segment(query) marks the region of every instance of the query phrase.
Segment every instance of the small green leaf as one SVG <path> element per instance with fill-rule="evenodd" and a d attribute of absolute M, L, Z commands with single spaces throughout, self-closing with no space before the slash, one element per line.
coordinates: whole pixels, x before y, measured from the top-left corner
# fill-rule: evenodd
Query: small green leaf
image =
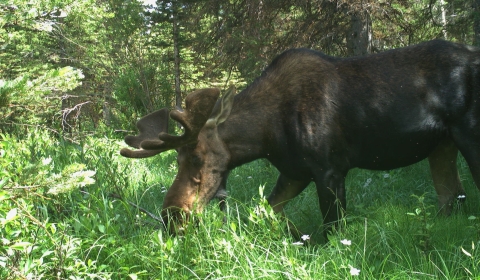
<path fill-rule="evenodd" d="M 9 247 L 15 250 L 22 250 L 29 246 L 31 246 L 32 243 L 28 242 L 24 242 L 20 241 L 22 242 L 17 242 Z"/>
<path fill-rule="evenodd" d="M 6 200 L 10 198 L 10 196 L 7 192 L 3 191 L 1 192 L 0 193 L 0 202 L 4 200 Z"/>
<path fill-rule="evenodd" d="M 173 246 L 173 242 L 171 238 L 168 238 L 168 239 L 165 244 L 166 250 L 171 250 Z"/>
<path fill-rule="evenodd" d="M 50 224 L 50 230 L 52 234 L 55 234 L 57 230 L 55 224 Z"/>
<path fill-rule="evenodd" d="M 7 213 L 6 218 L 6 222 L 11 221 L 15 219 L 16 219 L 17 215 L 17 208 L 14 208 L 12 209 Z"/>
<path fill-rule="evenodd" d="M 105 226 L 101 224 L 100 225 L 99 223 L 98 228 L 101 233 L 105 233 Z"/>
<path fill-rule="evenodd" d="M 46 251 L 42 254 L 41 258 L 44 258 L 55 253 L 54 251 L 48 250 Z"/>
<path fill-rule="evenodd" d="M 0 189 L 1 189 L 7 184 L 7 180 L 6 179 L 2 179 L 1 181 L 0 179 Z M 2 200 L 1 193 L 0 195 L 0 202 Z"/>

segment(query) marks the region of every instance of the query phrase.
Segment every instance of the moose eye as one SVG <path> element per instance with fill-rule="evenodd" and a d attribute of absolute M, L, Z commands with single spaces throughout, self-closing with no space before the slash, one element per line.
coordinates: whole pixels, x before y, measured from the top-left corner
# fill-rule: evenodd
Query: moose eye
<path fill-rule="evenodd" d="M 198 167 L 200 167 L 201 166 L 203 162 L 202 162 L 201 158 L 195 155 L 192 155 L 190 158 L 190 162 L 193 166 Z"/>

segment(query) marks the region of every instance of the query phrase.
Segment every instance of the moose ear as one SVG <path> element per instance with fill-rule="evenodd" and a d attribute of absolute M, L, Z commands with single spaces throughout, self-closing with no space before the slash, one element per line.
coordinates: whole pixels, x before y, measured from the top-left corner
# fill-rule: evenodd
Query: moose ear
<path fill-rule="evenodd" d="M 220 101 L 219 108 L 216 108 L 212 114 L 207 122 L 209 124 L 220 125 L 218 124 L 222 123 L 229 117 L 233 103 L 234 97 L 236 93 L 236 88 L 232 85 L 223 96 Z"/>

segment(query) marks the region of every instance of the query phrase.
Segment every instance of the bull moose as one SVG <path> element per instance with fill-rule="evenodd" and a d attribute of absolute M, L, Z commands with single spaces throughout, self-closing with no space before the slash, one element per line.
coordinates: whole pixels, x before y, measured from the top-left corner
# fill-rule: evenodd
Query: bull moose
<path fill-rule="evenodd" d="M 476 185 L 480 187 L 480 49 L 441 40 L 434 40 L 416 45 L 362 57 L 336 58 L 310 49 L 290 49 L 276 57 L 257 79 L 236 96 L 232 88 L 219 100 L 220 90 L 212 88 L 197 90 L 186 97 L 185 110 L 177 109 L 170 111 L 164 108 L 141 118 L 137 124 L 139 135 L 125 137 L 125 142 L 137 150 L 121 149 L 121 155 L 131 158 L 150 157 L 170 149 L 177 150 L 178 173 L 163 202 L 162 218 L 175 217 L 173 230 L 184 223 L 191 211 L 201 211 L 216 194 L 224 192 L 230 170 L 245 163 L 261 158 L 269 160 L 280 172 L 277 182 L 267 200 L 275 212 L 281 212 L 287 202 L 303 191 L 311 181 L 315 183 L 324 224 L 334 224 L 339 218 L 341 208 L 346 209 L 345 178 L 349 170 L 355 167 L 374 170 L 387 170 L 406 166 L 428 158 L 440 211 L 447 215 L 451 213 L 454 200 L 465 197 L 458 174 L 456 163 L 459 150 L 468 164 Z M 184 134 L 179 136 L 168 134 L 169 117 L 184 127 Z"/>

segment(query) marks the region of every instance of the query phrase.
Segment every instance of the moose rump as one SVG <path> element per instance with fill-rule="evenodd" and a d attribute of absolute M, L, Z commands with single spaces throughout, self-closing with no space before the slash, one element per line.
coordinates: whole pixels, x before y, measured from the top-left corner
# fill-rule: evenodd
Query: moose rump
<path fill-rule="evenodd" d="M 178 218 L 176 225 L 182 224 L 180 213 L 201 210 L 215 195 L 224 194 L 230 169 L 259 158 L 267 158 L 281 172 L 268 201 L 276 212 L 282 212 L 285 204 L 305 189 L 310 182 L 315 182 L 324 222 L 332 225 L 339 219 L 340 209 L 346 207 L 345 178 L 349 170 L 356 167 L 377 170 L 386 170 L 409 165 L 428 158 L 440 209 L 445 214 L 451 214 L 453 200 L 465 197 L 456 166 L 458 149 L 468 163 L 476 184 L 480 186 L 480 51 L 468 46 L 437 40 L 417 45 L 364 57 L 343 59 L 331 57 L 315 51 L 304 49 L 289 50 L 278 56 L 251 85 L 238 94 L 232 88 L 219 100 L 219 91 L 215 89 L 199 90 L 187 96 L 184 111 L 163 109 L 146 116 L 138 121 L 139 136 L 126 136 L 125 142 L 138 150 L 121 149 L 122 156 L 137 158 L 152 156 L 168 149 L 176 149 L 178 154 L 179 171 L 163 202 L 164 216 L 172 215 Z M 166 134 L 169 117 L 178 122 L 186 129 L 184 135 L 176 136 Z"/>

